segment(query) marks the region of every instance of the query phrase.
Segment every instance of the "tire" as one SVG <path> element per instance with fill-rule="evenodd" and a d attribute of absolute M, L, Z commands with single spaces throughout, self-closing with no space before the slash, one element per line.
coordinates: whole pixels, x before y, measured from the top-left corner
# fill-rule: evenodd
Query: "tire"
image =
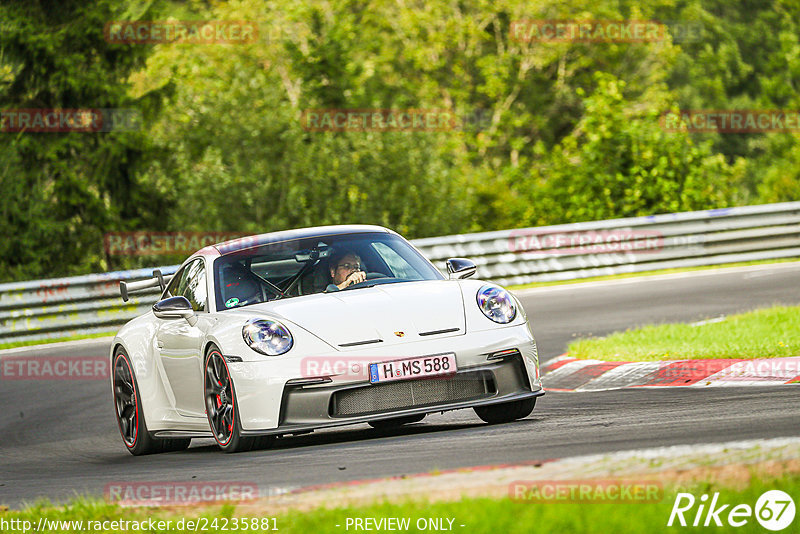
<path fill-rule="evenodd" d="M 485 406 L 475 407 L 474 411 L 484 422 L 491 424 L 495 424 L 506 423 L 526 417 L 531 414 L 535 406 L 536 398 L 526 399 Z"/>
<path fill-rule="evenodd" d="M 426 414 L 422 414 L 418 415 L 413 415 L 367 422 L 369 425 L 376 429 L 387 429 L 399 427 L 404 425 L 418 422 L 423 420 L 426 416 Z"/>
<path fill-rule="evenodd" d="M 136 456 L 157 453 L 178 451 L 188 449 L 192 438 L 162 439 L 153 438 L 147 429 L 140 397 L 138 383 L 134 374 L 130 359 L 124 348 L 119 347 L 116 352 L 113 363 L 113 393 L 117 423 L 123 442 L 130 453 Z"/>
<path fill-rule="evenodd" d="M 235 390 L 226 361 L 217 347 L 212 344 L 206 354 L 204 368 L 204 395 L 207 417 L 211 431 L 218 445 L 223 451 L 229 453 L 242 452 L 269 447 L 275 440 L 275 436 L 241 436 L 241 426 Z"/>

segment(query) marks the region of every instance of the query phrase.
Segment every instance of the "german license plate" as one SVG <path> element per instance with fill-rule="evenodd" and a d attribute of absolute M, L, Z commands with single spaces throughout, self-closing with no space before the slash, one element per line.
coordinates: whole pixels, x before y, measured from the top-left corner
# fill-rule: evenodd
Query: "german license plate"
<path fill-rule="evenodd" d="M 455 354 L 451 353 L 441 354 L 375 363 L 369 365 L 371 383 L 386 382 L 390 381 L 450 374 L 457 372 Z"/>

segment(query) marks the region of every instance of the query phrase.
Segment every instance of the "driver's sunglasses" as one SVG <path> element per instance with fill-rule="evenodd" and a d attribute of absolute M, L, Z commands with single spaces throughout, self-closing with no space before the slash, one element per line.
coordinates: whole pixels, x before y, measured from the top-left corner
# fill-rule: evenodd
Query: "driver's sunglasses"
<path fill-rule="evenodd" d="M 338 269 L 343 269 L 349 271 L 358 271 L 362 268 L 361 267 L 359 263 L 352 264 L 348 263 L 342 263 L 337 266 Z"/>

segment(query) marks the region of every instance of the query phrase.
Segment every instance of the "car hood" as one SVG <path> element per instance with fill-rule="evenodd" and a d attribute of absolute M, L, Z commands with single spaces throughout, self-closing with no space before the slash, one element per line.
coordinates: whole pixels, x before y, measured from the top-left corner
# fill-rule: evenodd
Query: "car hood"
<path fill-rule="evenodd" d="M 260 308 L 272 315 L 281 317 L 309 331 L 334 347 L 341 350 L 365 348 L 371 345 L 387 345 L 435 337 L 463 335 L 466 327 L 462 292 L 457 281 L 421 281 L 377 285 L 372 287 L 274 301 L 247 308 L 252 312 L 254 308 Z"/>

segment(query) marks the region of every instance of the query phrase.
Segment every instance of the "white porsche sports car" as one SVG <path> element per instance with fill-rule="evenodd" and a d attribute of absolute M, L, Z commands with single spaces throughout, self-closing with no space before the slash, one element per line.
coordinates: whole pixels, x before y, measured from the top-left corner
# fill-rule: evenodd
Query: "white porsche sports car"
<path fill-rule="evenodd" d="M 264 447 L 280 436 L 306 433 L 324 427 L 365 422 L 377 428 L 414 423 L 435 412 L 471 408 L 487 423 L 509 422 L 529 415 L 542 391 L 535 340 L 521 304 L 513 295 L 495 284 L 465 279 L 477 271 L 474 262 L 456 257 L 447 261 L 448 279 L 403 237 L 383 227 L 359 225 L 319 227 L 265 234 L 209 246 L 190 256 L 168 281 L 156 270 L 153 279 L 119 284 L 122 296 L 127 302 L 129 293 L 161 286 L 162 294 L 152 310 L 126 323 L 117 334 L 111 347 L 112 390 L 121 437 L 129 451 L 135 455 L 185 449 L 193 438 L 214 438 L 222 450 L 232 452 Z"/>

